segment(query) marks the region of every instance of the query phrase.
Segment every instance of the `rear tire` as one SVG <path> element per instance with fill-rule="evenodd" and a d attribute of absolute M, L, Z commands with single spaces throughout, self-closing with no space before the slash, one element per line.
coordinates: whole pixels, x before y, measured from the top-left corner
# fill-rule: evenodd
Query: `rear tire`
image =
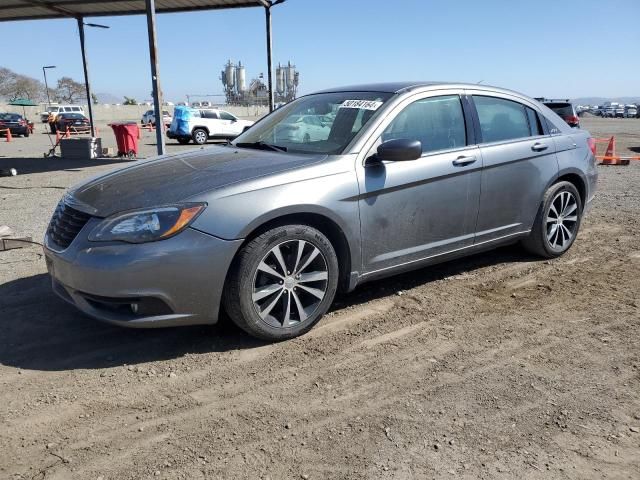
<path fill-rule="evenodd" d="M 562 181 L 553 185 L 546 191 L 539 209 L 529 236 L 521 242 L 525 249 L 531 253 L 546 258 L 556 258 L 567 252 L 572 245 L 576 238 L 580 227 L 583 210 L 582 202 L 579 192 L 573 184 L 566 181 Z"/>
<path fill-rule="evenodd" d="M 241 249 L 233 263 L 224 289 L 223 302 L 225 310 L 234 323 L 251 335 L 264 340 L 277 341 L 296 337 L 309 331 L 321 318 L 331 306 L 337 289 L 339 274 L 338 260 L 334 248 L 326 236 L 314 228 L 304 225 L 286 225 L 271 229 L 250 241 Z"/>
<path fill-rule="evenodd" d="M 208 134 L 206 130 L 199 128 L 193 130 L 192 135 L 193 141 L 198 145 L 203 145 L 207 143 L 208 138 Z"/>

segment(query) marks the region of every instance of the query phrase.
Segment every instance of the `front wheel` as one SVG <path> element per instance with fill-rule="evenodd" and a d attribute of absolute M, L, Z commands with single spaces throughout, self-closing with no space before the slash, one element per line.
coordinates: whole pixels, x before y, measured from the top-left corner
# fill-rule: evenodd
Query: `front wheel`
<path fill-rule="evenodd" d="M 306 333 L 318 322 L 331 305 L 335 296 L 339 274 L 338 261 L 334 248 L 326 236 L 314 228 L 304 225 L 287 225 L 272 229 L 253 239 L 243 247 L 235 260 L 225 287 L 223 302 L 226 311 L 236 324 L 253 336 L 270 341 L 289 339 Z"/>
<path fill-rule="evenodd" d="M 187 145 L 191 140 L 191 138 L 185 137 L 179 137 L 181 138 L 177 138 L 178 143 L 182 145 Z"/>
<path fill-rule="evenodd" d="M 197 145 L 205 145 L 208 139 L 208 133 L 203 129 L 196 129 L 192 132 L 192 136 L 194 141 Z"/>
<path fill-rule="evenodd" d="M 580 195 L 575 186 L 569 182 L 563 181 L 553 185 L 546 191 L 529 236 L 523 242 L 523 246 L 530 252 L 546 258 L 553 258 L 561 256 L 571 247 L 578 233 L 581 221 L 582 211 L 582 203 Z"/>

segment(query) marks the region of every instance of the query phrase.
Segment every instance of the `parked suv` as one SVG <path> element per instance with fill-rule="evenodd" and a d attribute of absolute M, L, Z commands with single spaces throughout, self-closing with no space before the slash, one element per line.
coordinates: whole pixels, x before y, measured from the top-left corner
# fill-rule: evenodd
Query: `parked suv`
<path fill-rule="evenodd" d="M 192 140 L 199 145 L 203 145 L 210 139 L 233 139 L 250 127 L 255 122 L 246 120 L 242 120 L 223 110 L 215 109 L 195 109 L 191 111 L 191 117 L 186 131 L 190 132 L 190 135 L 178 133 L 178 128 L 177 119 L 173 120 L 167 134 L 169 138 L 175 139 L 181 144 L 187 144 Z"/>
<path fill-rule="evenodd" d="M 146 111 L 143 115 L 141 119 L 141 125 L 151 125 L 155 126 L 156 122 L 155 117 L 155 112 L 152 108 L 151 110 Z M 168 111 L 164 110 L 162 111 L 163 117 L 163 123 L 168 126 L 170 125 L 173 119 L 171 115 Z"/>
<path fill-rule="evenodd" d="M 88 180 L 70 190 L 59 203 L 44 238 L 44 250 L 55 293 L 93 318 L 124 326 L 153 327 L 216 323 L 222 307 L 239 327 L 262 339 L 280 340 L 304 334 L 316 324 L 331 305 L 337 290 L 347 292 L 366 282 L 516 242 L 543 258 L 555 258 L 567 252 L 577 237 L 583 216 L 594 198 L 597 176 L 595 143 L 587 131 L 571 128 L 548 107 L 515 92 L 479 84 L 407 83 L 354 86 L 328 90 L 298 98 L 264 118 L 229 144 L 164 156 Z M 327 135 L 291 135 L 286 126 L 301 115 L 326 119 L 333 112 Z M 315 125 L 295 122 L 301 130 Z"/>
<path fill-rule="evenodd" d="M 75 113 L 83 115 L 85 114 L 82 106 L 76 105 L 50 105 L 46 107 L 46 110 L 41 113 L 41 123 L 47 123 L 49 115 L 53 114 L 55 119 L 58 115 L 64 113 Z"/>
<path fill-rule="evenodd" d="M 546 106 L 552 110 L 566 122 L 570 126 L 575 128 L 579 128 L 580 124 L 579 118 L 573 105 L 569 100 L 557 100 L 541 99 L 542 103 Z"/>
<path fill-rule="evenodd" d="M 625 108 L 625 117 L 628 118 L 636 118 L 638 113 L 638 108 L 634 105 L 627 105 Z"/>

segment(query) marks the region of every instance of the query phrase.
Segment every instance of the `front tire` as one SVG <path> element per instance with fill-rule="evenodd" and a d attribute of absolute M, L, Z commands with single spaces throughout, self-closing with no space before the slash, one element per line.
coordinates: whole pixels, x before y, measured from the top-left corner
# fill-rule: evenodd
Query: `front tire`
<path fill-rule="evenodd" d="M 205 145 L 208 139 L 208 134 L 206 130 L 198 128 L 199 129 L 195 129 L 192 133 L 192 137 L 194 141 L 197 145 Z"/>
<path fill-rule="evenodd" d="M 581 197 L 575 186 L 571 182 L 563 181 L 553 185 L 546 191 L 529 236 L 522 242 L 525 249 L 534 254 L 546 258 L 555 258 L 564 254 L 572 245 L 579 231 L 583 209 Z"/>
<path fill-rule="evenodd" d="M 179 137 L 181 138 L 177 138 L 178 143 L 182 145 L 188 145 L 191 140 L 191 138 L 185 137 Z"/>
<path fill-rule="evenodd" d="M 337 256 L 332 245 L 325 235 L 316 229 L 305 225 L 287 225 L 274 228 L 253 239 L 242 248 L 232 265 L 223 296 L 223 304 L 227 313 L 238 326 L 253 336 L 264 340 L 277 341 L 296 337 L 309 331 L 321 318 L 332 304 L 338 286 L 339 270 Z"/>

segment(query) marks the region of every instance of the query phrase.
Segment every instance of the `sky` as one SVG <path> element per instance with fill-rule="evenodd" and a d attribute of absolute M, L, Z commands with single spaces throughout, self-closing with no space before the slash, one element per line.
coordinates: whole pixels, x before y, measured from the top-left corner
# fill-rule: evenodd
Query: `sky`
<path fill-rule="evenodd" d="M 536 97 L 558 98 L 640 96 L 640 28 L 640 0 L 288 0 L 272 9 L 274 65 L 292 60 L 300 72 L 300 94 L 335 86 L 397 80 L 432 80 L 477 82 L 509 88 Z M 228 59 L 246 64 L 248 81 L 266 70 L 265 22 L 263 8 L 253 8 L 157 15 L 158 42 L 162 88 L 166 100 L 183 101 L 187 94 L 222 94 L 220 72 Z M 89 18 L 85 21 L 110 25 L 110 29 L 85 28 L 92 91 L 149 100 L 151 85 L 145 16 Z M 42 80 L 42 65 L 57 65 L 47 73 L 50 85 L 63 75 L 82 80 L 82 64 L 75 20 L 41 20 L 0 23 L 0 34 L 4 40 L 25 38 L 18 48 L 2 48 L 0 65 Z"/>

